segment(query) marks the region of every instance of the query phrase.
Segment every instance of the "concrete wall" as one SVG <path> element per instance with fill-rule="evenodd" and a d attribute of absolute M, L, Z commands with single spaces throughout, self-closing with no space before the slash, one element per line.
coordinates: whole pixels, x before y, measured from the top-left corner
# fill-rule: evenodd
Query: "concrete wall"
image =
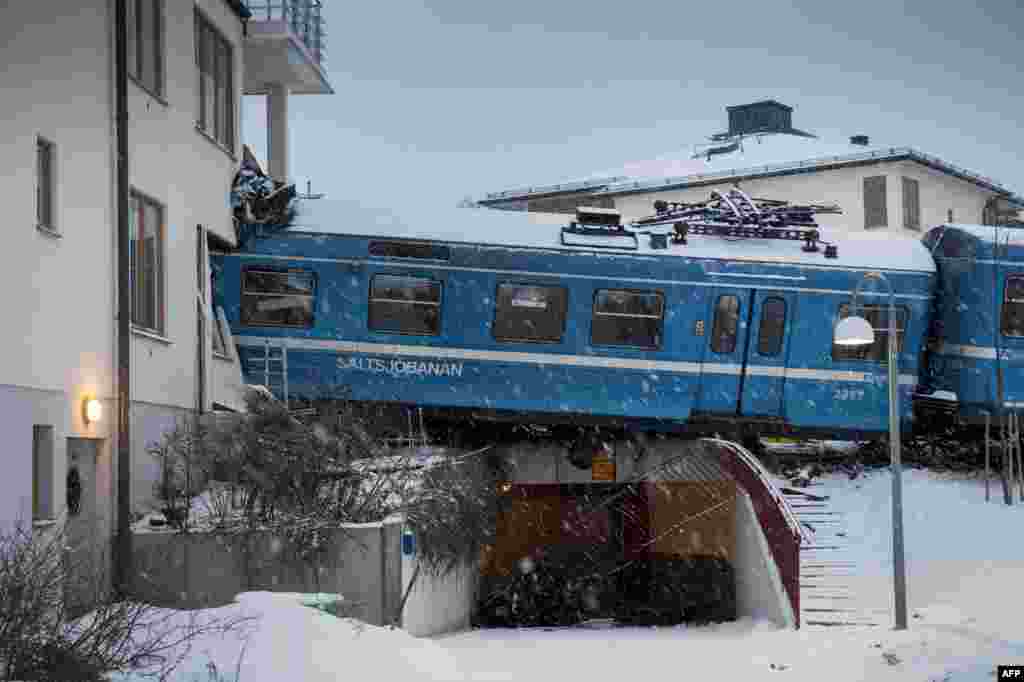
<path fill-rule="evenodd" d="M 184 608 L 212 607 L 231 603 L 239 592 L 252 591 L 341 593 L 348 604 L 345 614 L 375 625 L 390 624 L 396 613 L 402 594 L 402 568 L 399 551 L 401 525 L 398 520 L 383 523 L 347 525 L 330 533 L 325 554 L 318 571 L 292 554 L 287 544 L 270 532 L 253 532 L 232 536 L 162 532 L 136 533 L 133 540 L 135 568 L 132 588 L 136 596 L 154 604 Z"/>
<path fill-rule="evenodd" d="M 402 628 L 416 637 L 434 636 L 471 628 L 471 619 L 475 604 L 477 583 L 479 572 L 477 566 L 463 566 L 444 576 L 434 575 L 421 570 L 415 585 L 409 595 L 402 613 Z M 403 595 L 408 588 L 417 563 L 415 556 L 403 556 L 401 561 L 403 581 Z"/>
<path fill-rule="evenodd" d="M 790 602 L 783 588 L 778 568 L 773 560 L 765 535 L 759 523 L 749 496 L 740 489 L 735 510 L 735 558 L 734 565 L 736 581 L 738 616 L 770 621 L 780 626 L 791 628 L 797 625 Z"/>
<path fill-rule="evenodd" d="M 947 221 L 947 210 L 953 210 L 956 222 L 981 223 L 983 203 L 994 194 L 971 183 L 934 171 L 914 162 L 895 161 L 782 176 L 744 179 L 738 185 L 752 197 L 785 199 L 794 203 L 837 203 L 843 210 L 842 215 L 821 215 L 816 218 L 825 229 L 864 230 L 863 180 L 868 176 L 886 175 L 888 229 L 903 232 L 902 185 L 901 176 L 919 180 L 922 230 Z M 622 213 L 625 221 L 654 213 L 653 202 L 657 200 L 694 202 L 707 200 L 712 190 L 724 191 L 733 187 L 733 182 L 706 186 L 629 195 L 615 197 L 615 205 Z"/>

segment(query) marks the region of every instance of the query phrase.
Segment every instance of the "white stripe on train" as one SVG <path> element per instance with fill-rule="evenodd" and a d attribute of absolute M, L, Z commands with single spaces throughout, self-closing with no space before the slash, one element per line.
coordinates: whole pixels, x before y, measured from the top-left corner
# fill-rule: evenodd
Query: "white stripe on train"
<path fill-rule="evenodd" d="M 469 349 L 301 338 L 270 337 L 239 335 L 233 340 L 241 346 L 261 348 L 269 344 L 274 347 L 284 345 L 289 349 L 332 351 L 336 352 L 463 360 L 475 360 L 546 366 L 550 365 L 620 369 L 687 374 L 706 373 L 739 376 L 744 368 L 738 363 L 705 363 L 606 357 L 583 355 Z M 746 375 L 821 381 L 876 382 L 878 373 L 843 370 L 830 370 L 758 365 L 747 365 Z M 917 381 L 915 375 L 903 374 L 898 378 L 901 385 L 916 385 Z"/>

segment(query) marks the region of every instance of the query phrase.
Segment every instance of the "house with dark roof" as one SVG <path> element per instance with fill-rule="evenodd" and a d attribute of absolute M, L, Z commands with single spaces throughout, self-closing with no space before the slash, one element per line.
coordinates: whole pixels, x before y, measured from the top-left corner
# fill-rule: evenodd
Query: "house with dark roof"
<path fill-rule="evenodd" d="M 852 230 L 890 230 L 919 232 L 931 225 L 947 222 L 998 224 L 1016 220 L 1024 199 L 993 179 L 907 146 L 874 143 L 867 135 L 854 135 L 843 141 L 826 140 L 793 126 L 793 108 L 772 99 L 743 105 L 727 107 L 728 131 L 712 135 L 691 149 L 629 164 L 576 180 L 493 192 L 472 201 L 477 205 L 506 210 L 522 210 L 546 214 L 573 213 L 579 205 L 617 208 L 627 220 L 653 213 L 653 201 L 690 202 L 706 200 L 711 191 L 739 186 L 751 196 L 783 199 L 799 203 L 836 203 L 844 213 L 819 216 L 822 227 Z"/>

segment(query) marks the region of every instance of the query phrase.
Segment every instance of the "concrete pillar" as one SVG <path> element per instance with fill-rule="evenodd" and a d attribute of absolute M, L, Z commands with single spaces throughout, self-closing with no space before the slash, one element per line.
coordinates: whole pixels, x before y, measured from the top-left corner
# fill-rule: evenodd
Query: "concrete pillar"
<path fill-rule="evenodd" d="M 269 84 L 267 101 L 268 159 L 268 171 L 271 177 L 278 180 L 288 181 L 288 87 L 282 83 Z"/>

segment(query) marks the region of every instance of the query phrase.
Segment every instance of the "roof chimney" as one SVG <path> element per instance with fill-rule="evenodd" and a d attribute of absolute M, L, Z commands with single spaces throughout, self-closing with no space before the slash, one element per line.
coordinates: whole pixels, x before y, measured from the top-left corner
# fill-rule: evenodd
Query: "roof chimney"
<path fill-rule="evenodd" d="M 866 135 L 860 134 L 862 135 L 854 135 L 849 138 L 851 145 L 864 146 L 869 146 L 869 137 Z"/>

